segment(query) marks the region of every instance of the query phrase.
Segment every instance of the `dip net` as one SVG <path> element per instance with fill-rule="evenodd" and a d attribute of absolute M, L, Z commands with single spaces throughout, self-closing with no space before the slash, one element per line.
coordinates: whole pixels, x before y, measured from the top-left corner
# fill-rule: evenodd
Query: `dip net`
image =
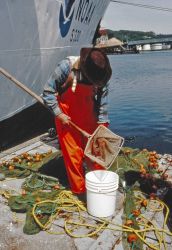
<path fill-rule="evenodd" d="M 114 133 L 103 125 L 99 125 L 99 126 L 89 138 L 87 144 L 85 148 L 84 154 L 93 161 L 97 163 L 107 169 L 111 166 L 118 154 L 122 147 L 124 142 L 124 138 L 123 138 L 118 135 Z"/>

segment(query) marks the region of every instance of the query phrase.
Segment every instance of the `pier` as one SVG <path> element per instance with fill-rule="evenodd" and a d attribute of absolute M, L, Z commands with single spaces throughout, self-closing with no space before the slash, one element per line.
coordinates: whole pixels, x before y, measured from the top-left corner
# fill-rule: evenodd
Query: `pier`
<path fill-rule="evenodd" d="M 140 51 L 148 51 L 153 50 L 151 51 L 160 50 L 165 50 L 172 49 L 172 37 L 167 37 L 169 38 L 165 38 L 147 39 L 135 41 L 129 41 L 126 45 L 129 50 L 135 50 L 133 49 Z"/>
<path fill-rule="evenodd" d="M 105 30 L 101 30 L 100 32 L 101 36 L 97 39 L 95 47 L 102 49 L 106 54 L 126 54 L 139 53 L 142 51 L 151 51 L 168 50 L 172 49 L 172 37 L 156 38 L 149 38 L 141 40 L 129 41 L 124 42 L 114 37 L 113 37 L 109 39 L 106 31 Z"/>

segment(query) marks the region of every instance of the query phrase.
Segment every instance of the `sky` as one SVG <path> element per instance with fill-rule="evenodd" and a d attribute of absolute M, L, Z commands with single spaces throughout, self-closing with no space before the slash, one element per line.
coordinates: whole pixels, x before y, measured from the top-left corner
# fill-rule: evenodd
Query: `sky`
<path fill-rule="evenodd" d="M 155 10 L 144 8 L 132 6 L 111 2 L 108 7 L 103 18 L 101 23 L 101 27 L 114 30 L 124 30 L 147 31 L 152 31 L 158 34 L 172 34 L 172 0 L 120 0 L 128 2 L 147 5 L 151 5 L 166 8 L 170 8 L 171 12 Z"/>

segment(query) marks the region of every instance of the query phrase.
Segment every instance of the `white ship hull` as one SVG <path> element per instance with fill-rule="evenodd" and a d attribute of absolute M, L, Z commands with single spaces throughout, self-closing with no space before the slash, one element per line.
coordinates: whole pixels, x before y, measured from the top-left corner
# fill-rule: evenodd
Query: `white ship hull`
<path fill-rule="evenodd" d="M 68 55 L 78 55 L 81 47 L 91 45 L 97 26 L 103 15 L 109 3 L 109 0 L 52 0 L 1 0 L 0 5 L 0 66 L 39 95 L 43 92 L 43 87 L 59 61 Z M 33 104 L 35 100 L 18 88 L 7 79 L 0 74 L 0 122 L 10 117 Z"/>

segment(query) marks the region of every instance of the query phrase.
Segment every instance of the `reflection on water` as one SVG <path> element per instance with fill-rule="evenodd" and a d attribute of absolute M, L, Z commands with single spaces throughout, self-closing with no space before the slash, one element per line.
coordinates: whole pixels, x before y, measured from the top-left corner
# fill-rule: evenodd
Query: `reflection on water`
<path fill-rule="evenodd" d="M 163 51 L 161 52 L 149 52 L 140 54 L 126 55 L 115 55 L 109 56 L 113 72 L 113 73 L 110 85 L 109 98 L 110 103 L 109 106 L 109 113 L 111 122 L 110 129 L 114 132 L 126 138 L 134 137 L 136 141 L 128 143 L 127 141 L 124 145 L 129 146 L 143 148 L 147 148 L 151 150 L 156 150 L 160 153 L 172 153 L 172 75 L 172 51 Z"/>

